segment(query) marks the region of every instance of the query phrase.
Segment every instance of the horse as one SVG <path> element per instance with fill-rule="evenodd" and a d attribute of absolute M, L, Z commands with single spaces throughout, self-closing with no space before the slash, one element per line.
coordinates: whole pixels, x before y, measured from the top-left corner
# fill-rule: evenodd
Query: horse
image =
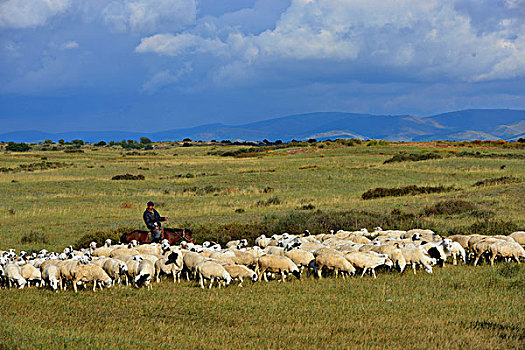
<path fill-rule="evenodd" d="M 192 235 L 192 231 L 188 229 L 172 228 L 163 228 L 163 235 L 162 239 L 167 239 L 170 245 L 172 245 L 182 240 L 184 240 L 190 243 L 195 243 L 194 239 Z M 122 234 L 120 242 L 124 244 L 129 243 L 134 240 L 141 244 L 146 244 L 151 243 L 151 235 L 149 231 L 141 230 L 136 230 Z"/>

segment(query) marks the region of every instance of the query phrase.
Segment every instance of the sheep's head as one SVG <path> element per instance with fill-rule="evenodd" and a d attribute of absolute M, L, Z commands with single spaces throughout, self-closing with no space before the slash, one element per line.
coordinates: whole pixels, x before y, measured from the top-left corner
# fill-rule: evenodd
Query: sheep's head
<path fill-rule="evenodd" d="M 394 266 L 394 265 L 393 261 L 389 258 L 386 258 L 385 261 L 385 265 L 389 267 L 390 268 Z"/>
<path fill-rule="evenodd" d="M 254 272 L 252 275 L 252 282 L 256 282 L 258 278 L 257 274 Z"/>
<path fill-rule="evenodd" d="M 122 263 L 119 263 L 119 270 L 120 274 L 123 274 L 128 272 L 128 268 L 126 264 L 124 262 L 120 262 Z"/>
<path fill-rule="evenodd" d="M 419 233 L 415 233 L 413 234 L 411 239 L 414 241 L 422 240 L 421 239 L 421 235 Z"/>
<path fill-rule="evenodd" d="M 59 281 L 56 279 L 52 279 L 54 280 L 50 280 L 49 284 L 53 291 L 57 291 L 58 289 L 58 285 Z"/>
<path fill-rule="evenodd" d="M 178 266 L 177 261 L 178 255 L 180 255 L 176 252 L 172 252 L 172 253 L 168 255 L 168 258 L 166 262 L 166 265 L 171 264 L 176 264 L 174 265 Z"/>
<path fill-rule="evenodd" d="M 106 247 L 110 247 L 112 244 L 112 240 L 110 239 L 106 239 L 105 243 Z"/>
<path fill-rule="evenodd" d="M 298 279 L 300 279 L 300 270 L 297 268 L 295 268 L 292 272 L 293 275 Z"/>

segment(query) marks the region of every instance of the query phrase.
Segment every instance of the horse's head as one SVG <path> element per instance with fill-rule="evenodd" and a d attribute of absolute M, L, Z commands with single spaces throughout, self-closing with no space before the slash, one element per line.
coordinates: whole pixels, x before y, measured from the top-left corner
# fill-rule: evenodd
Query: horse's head
<path fill-rule="evenodd" d="M 192 231 L 188 229 L 183 229 L 182 238 L 186 241 L 190 243 L 195 243 L 195 241 L 192 235 Z"/>

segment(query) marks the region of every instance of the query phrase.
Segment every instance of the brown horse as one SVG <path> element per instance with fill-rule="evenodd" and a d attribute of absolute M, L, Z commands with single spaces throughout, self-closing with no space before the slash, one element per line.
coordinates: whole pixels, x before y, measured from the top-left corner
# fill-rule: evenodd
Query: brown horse
<path fill-rule="evenodd" d="M 171 228 L 164 228 L 163 236 L 162 239 L 167 239 L 170 245 L 172 245 L 182 240 L 184 240 L 190 243 L 195 243 L 191 230 L 187 229 Z M 146 244 L 151 243 L 151 235 L 149 231 L 139 230 L 135 230 L 127 233 L 124 233 L 121 237 L 120 242 L 125 244 L 135 240 L 140 244 Z"/>

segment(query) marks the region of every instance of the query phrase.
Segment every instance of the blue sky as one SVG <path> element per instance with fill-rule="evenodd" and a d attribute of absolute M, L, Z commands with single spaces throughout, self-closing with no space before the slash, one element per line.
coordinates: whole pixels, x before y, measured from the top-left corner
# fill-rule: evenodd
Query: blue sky
<path fill-rule="evenodd" d="M 409 114 L 420 116 L 467 108 L 502 108 L 525 109 L 525 0 L 345 0 L 77 0 L 0 0 L 0 132 L 33 129 L 45 131 L 101 130 L 155 131 L 213 123 L 239 124 L 292 114 L 320 111 L 337 111 L 382 114 Z"/>

